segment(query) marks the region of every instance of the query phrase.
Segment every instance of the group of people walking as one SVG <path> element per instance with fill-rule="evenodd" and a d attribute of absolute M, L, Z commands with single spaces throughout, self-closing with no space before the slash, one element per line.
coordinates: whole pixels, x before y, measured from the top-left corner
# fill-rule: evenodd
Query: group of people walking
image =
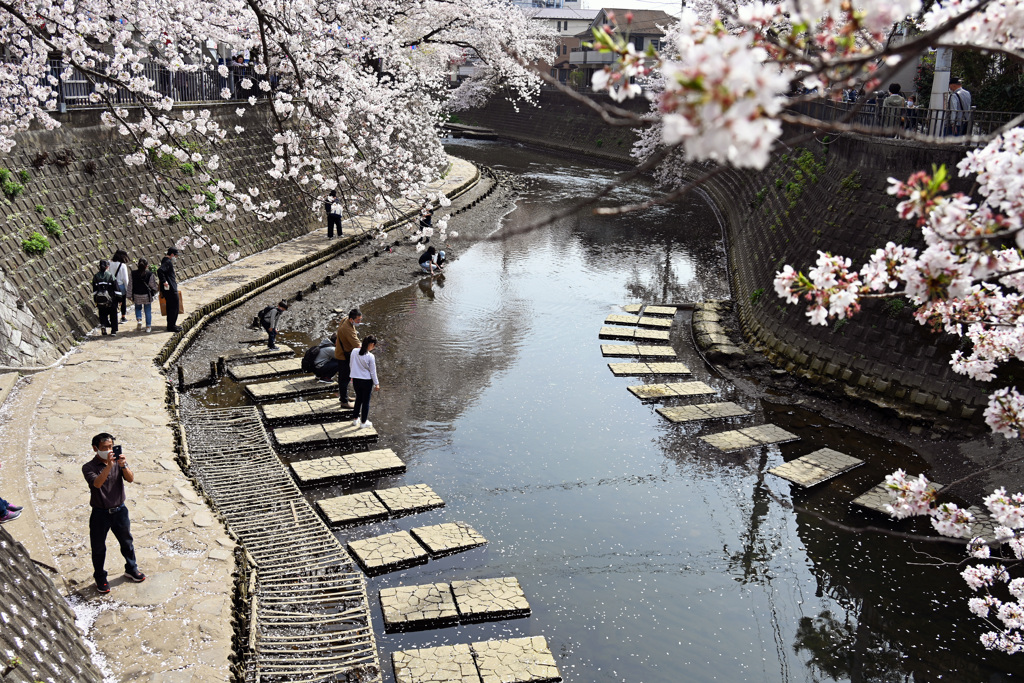
<path fill-rule="evenodd" d="M 97 271 L 92 280 L 93 302 L 97 307 L 102 335 L 117 335 L 120 323 L 127 323 L 127 303 L 130 299 L 134 305 L 137 331 L 152 332 L 152 304 L 159 297 L 164 299 L 168 332 L 181 331 L 176 322 L 180 310 L 178 285 L 174 264 L 179 255 L 179 250 L 172 246 L 167 251 L 159 267 L 153 273 L 147 259 L 140 258 L 133 269 L 128 263 L 129 257 L 125 250 L 117 249 L 111 259 L 100 259 Z"/>

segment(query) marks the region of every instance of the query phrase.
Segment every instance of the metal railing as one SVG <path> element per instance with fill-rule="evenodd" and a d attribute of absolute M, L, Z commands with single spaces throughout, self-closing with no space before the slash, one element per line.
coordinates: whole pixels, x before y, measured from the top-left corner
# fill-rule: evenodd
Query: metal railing
<path fill-rule="evenodd" d="M 228 64 L 228 76 L 222 77 L 217 71 L 205 70 L 196 72 L 172 71 L 156 64 L 148 63 L 139 75 L 152 81 L 154 90 L 181 103 L 223 102 L 245 100 L 251 97 L 266 100 L 270 93 L 258 87 L 268 77 L 257 74 L 252 66 Z M 49 75 L 57 79 L 58 104 L 61 110 L 86 108 L 103 106 L 103 102 L 94 102 L 91 96 L 95 89 L 87 76 L 71 66 L 69 78 L 61 79 L 62 75 L 69 66 L 61 60 L 55 59 L 49 61 Z M 140 95 L 132 92 L 127 87 L 118 87 L 106 94 L 115 105 L 128 106 L 139 104 Z M 224 98 L 222 93 L 226 89 L 230 94 L 230 98 Z M 251 85 L 247 90 L 243 85 Z"/>
<path fill-rule="evenodd" d="M 984 111 L 973 108 L 967 111 L 908 107 L 886 107 L 879 103 L 851 103 L 820 100 L 800 103 L 790 108 L 794 112 L 823 121 L 848 123 L 869 134 L 891 137 L 899 137 L 909 132 L 936 137 L 961 136 L 982 138 L 991 135 L 1020 114 L 1015 112 Z"/>

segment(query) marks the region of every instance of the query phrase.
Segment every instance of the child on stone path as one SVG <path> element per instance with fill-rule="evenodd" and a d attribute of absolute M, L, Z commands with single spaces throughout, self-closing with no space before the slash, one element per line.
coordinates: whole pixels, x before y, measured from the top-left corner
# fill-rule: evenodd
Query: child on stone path
<path fill-rule="evenodd" d="M 352 352 L 350 360 L 350 373 L 356 396 L 354 407 L 355 418 L 352 425 L 357 428 L 361 427 L 365 429 L 372 427 L 372 423 L 368 419 L 369 404 L 372 390 L 380 390 L 379 382 L 377 376 L 375 358 L 372 352 L 378 340 L 372 335 L 368 335 L 362 340 L 362 344 L 358 352 Z"/>

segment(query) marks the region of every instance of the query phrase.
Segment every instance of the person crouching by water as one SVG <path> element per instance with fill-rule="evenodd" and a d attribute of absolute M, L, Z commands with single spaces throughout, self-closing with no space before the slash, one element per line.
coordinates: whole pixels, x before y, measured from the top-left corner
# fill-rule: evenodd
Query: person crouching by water
<path fill-rule="evenodd" d="M 377 377 L 375 357 L 372 353 L 378 340 L 372 335 L 368 335 L 362 340 L 362 344 L 358 352 L 352 352 L 350 362 L 350 373 L 356 396 L 354 407 L 355 418 L 353 422 L 353 427 L 366 429 L 371 428 L 372 424 L 368 419 L 369 404 L 372 390 L 380 390 L 379 382 Z"/>
<path fill-rule="evenodd" d="M 424 273 L 435 274 L 440 273 L 443 267 L 443 257 L 438 258 L 438 252 L 434 246 L 429 246 L 420 256 L 418 260 L 420 266 Z"/>

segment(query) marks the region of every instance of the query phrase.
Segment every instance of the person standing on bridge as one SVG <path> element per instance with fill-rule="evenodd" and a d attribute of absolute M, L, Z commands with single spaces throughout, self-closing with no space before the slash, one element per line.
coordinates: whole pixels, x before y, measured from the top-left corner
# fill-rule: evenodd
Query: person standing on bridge
<path fill-rule="evenodd" d="M 354 308 L 340 324 L 337 330 L 335 348 L 335 357 L 339 362 L 338 374 L 339 396 L 342 407 L 347 408 L 352 406 L 348 394 L 348 388 L 350 377 L 350 361 L 352 352 L 362 346 L 355 327 L 360 323 L 362 316 L 358 308 Z"/>
<path fill-rule="evenodd" d="M 356 395 L 354 408 L 355 418 L 352 425 L 357 428 L 367 429 L 372 427 L 372 423 L 368 419 L 368 414 L 370 399 L 373 390 L 380 391 L 379 381 L 377 377 L 375 358 L 372 352 L 378 340 L 373 335 L 369 335 L 363 339 L 360 350 L 351 354 L 350 372 Z"/>

